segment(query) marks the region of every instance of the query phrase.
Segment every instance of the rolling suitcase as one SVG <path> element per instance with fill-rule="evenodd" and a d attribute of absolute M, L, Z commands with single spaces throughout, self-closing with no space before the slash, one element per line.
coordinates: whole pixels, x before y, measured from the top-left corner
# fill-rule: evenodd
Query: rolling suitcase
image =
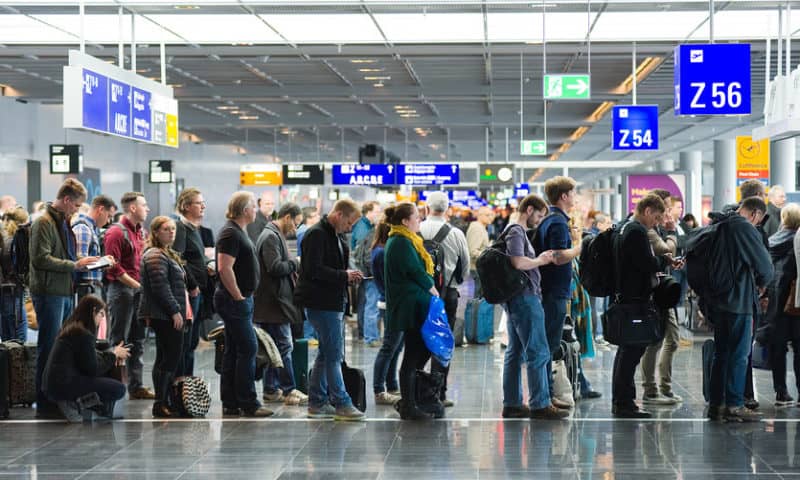
<path fill-rule="evenodd" d="M 715 344 L 713 339 L 707 339 L 702 346 L 702 381 L 703 395 L 706 402 L 710 402 L 711 388 L 711 376 L 712 366 L 715 349 Z"/>
<path fill-rule="evenodd" d="M 18 405 L 31 406 L 36 402 L 36 378 L 37 346 L 33 344 L 26 345 L 19 341 L 12 340 L 3 343 L 8 353 L 9 359 L 8 379 L 9 381 L 9 405 L 14 406 Z"/>
<path fill-rule="evenodd" d="M 0 344 L 0 419 L 5 419 L 9 418 L 9 355 L 7 350 L 4 345 Z"/>
<path fill-rule="evenodd" d="M 490 304 L 484 299 L 472 299 L 467 304 L 465 312 L 465 333 L 467 342 L 477 344 L 483 344 L 488 343 L 493 336 L 494 324 L 494 306 Z"/>
<path fill-rule="evenodd" d="M 308 374 L 309 370 L 308 361 L 308 339 L 302 338 L 294 341 L 292 354 L 293 370 L 296 388 L 303 393 L 307 395 L 308 393 Z"/>
<path fill-rule="evenodd" d="M 364 373 L 361 369 L 350 367 L 343 361 L 341 365 L 343 378 L 346 391 L 351 398 L 354 406 L 362 412 L 366 412 L 366 381 Z"/>

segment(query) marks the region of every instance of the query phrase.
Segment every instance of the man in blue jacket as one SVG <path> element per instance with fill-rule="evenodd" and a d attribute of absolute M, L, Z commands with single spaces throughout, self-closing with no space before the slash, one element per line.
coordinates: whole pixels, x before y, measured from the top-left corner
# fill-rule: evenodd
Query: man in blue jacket
<path fill-rule="evenodd" d="M 708 415 L 710 419 L 744 422 L 760 420 L 760 414 L 744 407 L 744 395 L 747 364 L 751 346 L 753 316 L 757 313 L 759 293 L 767 286 L 774 273 L 770 257 L 756 228 L 766 213 L 766 205 L 762 198 L 751 197 L 743 200 L 736 212 L 714 213 L 710 215 L 713 222 L 724 222 L 724 240 L 719 246 L 727 254 L 719 256 L 729 259 L 730 265 L 719 265 L 716 274 L 721 275 L 733 275 L 732 282 L 733 288 L 702 299 L 707 316 L 714 327 L 715 352 L 712 364 L 710 405 Z"/>

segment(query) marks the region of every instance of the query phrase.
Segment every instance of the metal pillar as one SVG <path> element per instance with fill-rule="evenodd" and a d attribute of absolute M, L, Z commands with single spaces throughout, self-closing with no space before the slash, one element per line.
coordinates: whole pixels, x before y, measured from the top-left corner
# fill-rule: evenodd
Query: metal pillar
<path fill-rule="evenodd" d="M 736 144 L 734 139 L 727 140 L 714 140 L 714 187 L 713 206 L 714 210 L 721 210 L 725 205 L 737 202 L 736 201 Z"/>

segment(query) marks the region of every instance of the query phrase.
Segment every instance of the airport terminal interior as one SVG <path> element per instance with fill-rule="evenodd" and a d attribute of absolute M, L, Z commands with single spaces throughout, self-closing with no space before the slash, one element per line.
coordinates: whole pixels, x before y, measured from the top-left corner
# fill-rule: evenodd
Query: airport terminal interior
<path fill-rule="evenodd" d="M 456 231 L 488 211 L 488 235 L 495 240 L 523 198 L 533 193 L 547 199 L 546 182 L 570 176 L 576 193 L 568 213 L 573 227 L 589 234 L 601 218 L 621 223 L 653 189 L 667 190 L 675 225 L 703 229 L 710 213 L 741 201 L 740 184 L 755 180 L 765 185 L 768 210 L 800 202 L 800 42 L 800 0 L 0 0 L 0 212 L 7 223 L 16 204 L 36 219 L 39 201 L 53 201 L 66 178 L 78 179 L 87 189 L 86 204 L 104 194 L 123 209 L 125 192 L 141 192 L 149 207 L 144 229 L 159 215 L 175 217 L 181 191 L 193 187 L 203 194 L 202 226 L 218 238 L 234 191 L 253 192 L 263 218 L 290 203 L 326 215 L 337 201 L 378 202 L 378 209 L 409 201 L 421 206 L 438 190 L 447 193 L 446 217 Z M 680 341 L 672 361 L 671 401 L 644 403 L 641 367 L 636 367 L 636 403 L 652 414 L 649 418 L 623 418 L 612 410 L 612 374 L 618 347 L 604 340 L 600 319 L 609 302 L 592 297 L 574 304 L 569 314 L 582 332 L 578 363 L 591 386 L 579 386 L 565 419 L 504 418 L 503 379 L 509 320 L 501 305 L 488 306 L 489 335 L 475 338 L 480 302 L 471 268 L 464 268 L 454 324 L 466 325 L 467 339 L 452 350 L 443 418 L 404 421 L 393 404 L 377 403 L 371 387 L 381 339 L 365 341 L 353 304 L 342 319 L 346 365 L 361 370 L 366 380 L 366 409 L 360 421 L 308 418 L 309 406 L 263 402 L 275 414 L 264 418 L 224 414 L 215 342 L 205 334 L 226 321 L 210 305 L 195 314 L 203 332 L 195 353 L 194 374 L 207 384 L 211 403 L 205 416 L 155 419 L 152 400 L 125 397 L 115 404 L 113 419 L 89 415 L 81 422 L 39 415 L 33 402 L 12 403 L 7 419 L 0 420 L 0 479 L 201 479 L 222 478 L 309 479 L 691 479 L 800 478 L 800 382 L 791 363 L 800 340 L 788 348 L 785 378 L 791 403 L 775 393 L 772 372 L 752 356 L 752 395 L 746 408 L 761 414 L 755 422 L 714 421 L 704 392 L 704 350 L 714 328 L 698 307 L 698 296 L 685 286 L 673 311 Z M 157 347 L 154 333 L 147 329 L 144 342 L 144 386 L 150 388 Z M 313 366 L 320 343 L 301 329 L 292 333 L 309 351 L 299 365 Z M 37 353 L 40 333 L 32 322 L 13 333 Z M 0 297 L 2 322 L 22 317 Z M 299 255 L 293 228 L 287 227 L 290 256 Z M 302 369 L 295 385 L 308 394 L 305 373 Z M 216 260 L 213 241 L 205 245 L 208 261 Z M 353 286 L 349 303 L 365 302 Z M 254 382 L 261 401 L 262 381 Z"/>

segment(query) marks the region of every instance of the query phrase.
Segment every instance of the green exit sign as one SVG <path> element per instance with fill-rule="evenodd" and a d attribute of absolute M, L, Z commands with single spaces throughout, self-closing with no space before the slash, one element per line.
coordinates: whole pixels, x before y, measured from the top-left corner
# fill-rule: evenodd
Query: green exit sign
<path fill-rule="evenodd" d="M 545 75 L 544 78 L 543 94 L 545 99 L 591 99 L 590 88 L 590 75 L 586 74 L 576 74 L 574 75 Z"/>
<path fill-rule="evenodd" d="M 537 156 L 542 156 L 546 155 L 546 144 L 544 140 L 523 140 L 521 146 L 521 155 Z"/>

